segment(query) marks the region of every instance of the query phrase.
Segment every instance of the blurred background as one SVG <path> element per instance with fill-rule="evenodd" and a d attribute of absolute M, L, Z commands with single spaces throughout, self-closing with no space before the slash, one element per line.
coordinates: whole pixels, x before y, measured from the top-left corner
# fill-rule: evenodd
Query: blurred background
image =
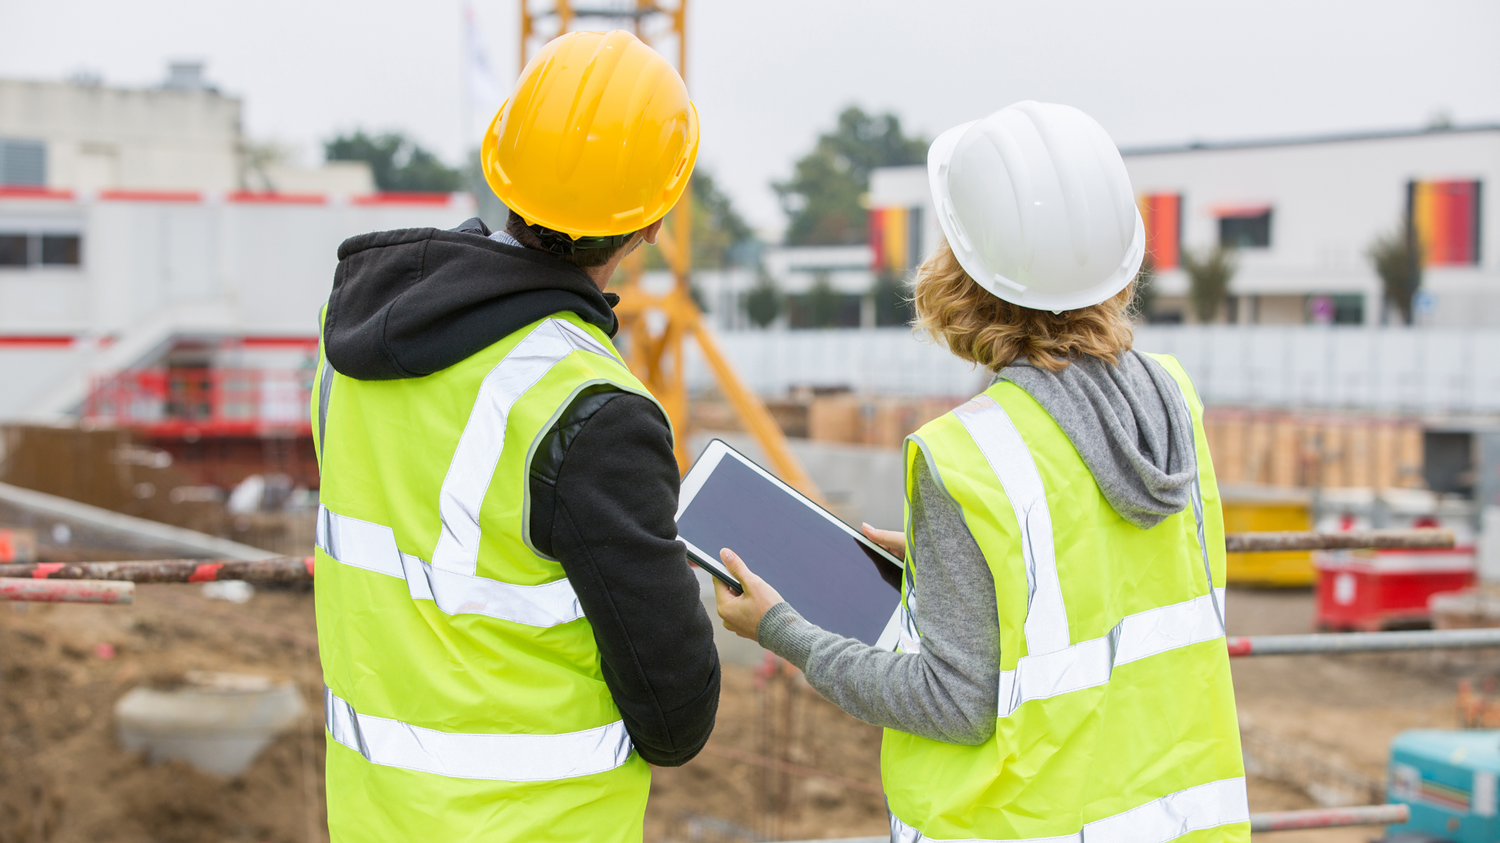
<path fill-rule="evenodd" d="M 477 166 L 478 141 L 529 54 L 563 29 L 633 28 L 681 68 L 702 117 L 702 145 L 688 206 L 669 220 L 685 255 L 646 251 L 621 272 L 625 353 L 673 409 L 685 462 L 714 436 L 804 477 L 841 518 L 895 528 L 902 520 L 901 439 L 984 388 L 990 378 L 913 333 L 908 295 L 915 269 L 939 240 L 923 167 L 930 139 L 1024 98 L 1070 104 L 1098 119 L 1122 149 L 1148 235 L 1149 255 L 1136 304 L 1138 349 L 1177 354 L 1199 388 L 1230 530 L 1446 526 L 1459 538 L 1453 551 L 1232 556 L 1231 627 L 1253 632 L 1424 626 L 1442 621 L 1431 599 L 1500 581 L 1500 4 L 1489 2 L 1005 2 L 526 0 L 206 3 L 53 1 L 0 3 L 0 562 L 310 553 L 319 482 L 307 415 L 319 320 L 343 238 L 371 230 L 505 221 Z M 155 767 L 117 747 L 108 712 L 125 689 L 191 670 L 251 671 L 293 682 L 314 709 L 319 682 L 308 593 L 190 594 L 164 587 L 132 608 L 1 611 L 0 695 L 0 840 L 320 839 L 320 726 L 311 712 L 229 785 L 188 765 Z M 767 668 L 741 667 L 724 705 L 785 713 L 724 727 L 694 776 L 659 775 L 649 839 L 746 840 L 878 832 L 883 824 L 871 735 Z M 1386 662 L 1353 677 L 1316 674 L 1296 688 L 1256 675 L 1240 691 L 1264 754 L 1252 805 L 1301 805 L 1379 787 L 1387 740 L 1400 725 L 1451 720 L 1454 672 L 1482 685 L 1490 666 Z M 761 666 L 760 651 L 722 641 L 727 660 Z M 101 795 L 85 807 L 69 790 L 77 779 Z M 1374 695 L 1390 693 L 1389 706 L 1357 717 Z M 664 353 L 642 339 L 676 336 Z"/>

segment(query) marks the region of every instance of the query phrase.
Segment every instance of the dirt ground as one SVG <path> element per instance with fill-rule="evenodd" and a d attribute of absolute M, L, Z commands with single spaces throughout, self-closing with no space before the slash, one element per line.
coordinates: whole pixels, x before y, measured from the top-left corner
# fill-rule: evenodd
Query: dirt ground
<path fill-rule="evenodd" d="M 141 586 L 132 607 L 0 605 L 0 843 L 182 841 L 323 841 L 321 693 L 310 592 L 261 590 L 244 606 L 205 600 L 198 586 Z M 718 729 L 703 755 L 682 769 L 656 770 L 647 817 L 647 840 L 683 843 L 880 835 L 886 828 L 879 786 L 879 730 L 856 721 L 815 696 L 796 675 L 728 666 Z M 1245 726 L 1340 770 L 1379 781 L 1390 740 L 1403 728 L 1452 726 L 1455 678 L 1495 670 L 1494 658 L 1452 663 L 1426 656 L 1373 658 L 1268 658 L 1236 660 L 1234 682 Z M 110 715 L 114 701 L 137 684 L 170 680 L 189 670 L 231 671 L 296 681 L 308 707 L 299 728 L 274 742 L 245 775 L 229 782 L 179 764 L 154 765 L 117 747 Z M 1306 592 L 1233 591 L 1228 601 L 1232 634 L 1304 632 L 1311 626 L 1312 597 Z M 1315 803 L 1298 788 L 1266 778 L 1251 778 L 1251 807 L 1257 811 L 1310 807 Z M 1378 836 L 1376 828 L 1285 833 L 1265 838 L 1283 843 L 1352 843 Z"/>

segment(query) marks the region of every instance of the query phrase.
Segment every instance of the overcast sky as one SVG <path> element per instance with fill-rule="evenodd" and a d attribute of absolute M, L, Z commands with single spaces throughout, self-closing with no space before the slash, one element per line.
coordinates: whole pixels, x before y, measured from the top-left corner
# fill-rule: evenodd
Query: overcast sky
<path fill-rule="evenodd" d="M 928 136 L 1025 98 L 1073 104 L 1096 117 L 1122 146 L 1419 126 L 1442 112 L 1458 123 L 1500 122 L 1500 3 L 1493 0 L 1364 0 L 1360 2 L 1157 0 L 1075 2 L 964 0 L 689 0 L 688 84 L 703 119 L 701 163 L 716 175 L 754 225 L 777 232 L 783 219 L 767 182 L 788 175 L 792 162 L 847 103 L 899 113 L 907 126 Z M 462 0 L 257 0 L 251 4 L 186 0 L 0 0 L 0 76 L 59 79 L 80 70 L 94 71 L 109 85 L 140 86 L 159 83 L 169 58 L 200 58 L 220 89 L 244 99 L 245 130 L 254 138 L 289 144 L 309 162 L 319 159 L 322 139 L 351 128 L 402 129 L 455 164 L 478 139 L 465 120 Z M 488 56 L 508 89 L 517 69 L 518 0 L 473 0 Z"/>

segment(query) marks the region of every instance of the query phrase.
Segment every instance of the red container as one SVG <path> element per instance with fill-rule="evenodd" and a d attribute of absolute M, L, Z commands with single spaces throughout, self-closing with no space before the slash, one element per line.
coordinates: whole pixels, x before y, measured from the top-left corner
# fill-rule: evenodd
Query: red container
<path fill-rule="evenodd" d="M 1472 546 L 1442 550 L 1326 551 L 1313 553 L 1314 563 L 1318 571 L 1317 596 L 1317 624 L 1320 629 L 1374 631 L 1396 627 L 1415 627 L 1431 625 L 1428 599 L 1435 593 L 1463 590 L 1475 584 L 1476 557 Z"/>

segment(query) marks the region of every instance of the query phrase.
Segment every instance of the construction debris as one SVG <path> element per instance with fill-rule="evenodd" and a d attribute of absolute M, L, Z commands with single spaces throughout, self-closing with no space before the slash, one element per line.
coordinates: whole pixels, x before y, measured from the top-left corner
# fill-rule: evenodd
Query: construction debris
<path fill-rule="evenodd" d="M 145 750 L 153 763 L 174 759 L 183 760 L 202 771 L 231 778 L 244 773 L 275 736 L 289 730 L 304 712 L 304 703 L 293 682 L 276 683 L 267 678 L 253 675 L 188 671 L 181 686 L 168 688 L 137 687 L 124 695 L 114 707 L 119 742 L 126 751 Z"/>

